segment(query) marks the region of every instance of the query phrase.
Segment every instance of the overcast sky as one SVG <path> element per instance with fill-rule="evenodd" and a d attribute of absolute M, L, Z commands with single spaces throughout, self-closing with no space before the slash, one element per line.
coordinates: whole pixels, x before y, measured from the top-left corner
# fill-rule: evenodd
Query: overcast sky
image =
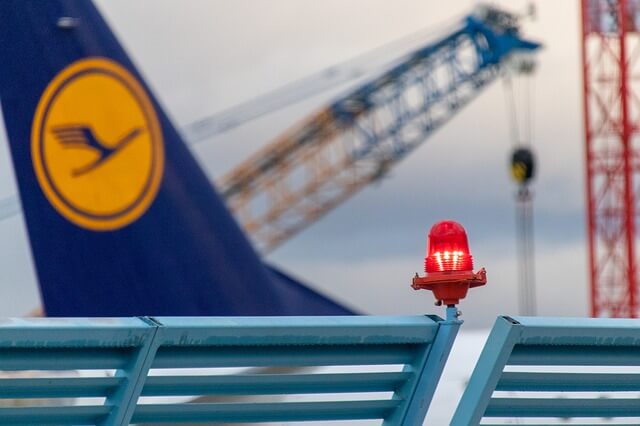
<path fill-rule="evenodd" d="M 394 170 L 381 184 L 368 188 L 271 254 L 269 259 L 329 295 L 364 312 L 375 314 L 440 312 L 432 304 L 432 295 L 409 289 L 410 276 L 422 269 L 427 231 L 433 222 L 446 218 L 458 219 L 467 228 L 476 265 L 488 268 L 489 284 L 484 288 L 473 290 L 462 306 L 467 327 L 488 327 L 498 314 L 517 314 L 514 187 L 508 176 L 508 156 L 511 148 L 503 86 L 499 80 Z M 441 25 L 471 10 L 474 1 L 443 2 L 439 0 L 349 0 L 191 1 L 187 2 L 107 0 L 97 3 L 178 127 L 234 105 L 406 35 Z M 533 103 L 535 129 L 533 143 L 539 162 L 539 175 L 535 184 L 536 262 L 539 313 L 546 315 L 587 315 L 584 190 L 579 53 L 578 1 L 537 1 L 538 20 L 524 23 L 525 34 L 546 44 L 539 56 Z M 318 97 L 259 120 L 193 148 L 195 155 L 214 180 L 236 163 L 329 99 L 332 94 Z M 0 245 L 0 267 L 3 271 L 3 285 L 12 296 L 0 302 L 3 316 L 21 315 L 38 305 L 35 277 L 21 217 L 0 222 L 4 243 Z M 0 149 L 0 197 L 16 192 L 5 142 Z M 524 1 L 501 1 L 513 9 L 524 10 Z M 408 52 L 388 51 L 389 60 Z"/>

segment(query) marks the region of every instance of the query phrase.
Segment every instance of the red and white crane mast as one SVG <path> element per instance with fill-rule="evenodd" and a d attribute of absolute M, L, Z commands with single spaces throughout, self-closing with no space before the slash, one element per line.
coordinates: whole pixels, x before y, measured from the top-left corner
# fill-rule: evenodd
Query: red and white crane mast
<path fill-rule="evenodd" d="M 584 120 L 586 149 L 587 215 L 591 292 L 591 312 L 592 316 L 619 317 L 638 317 L 638 279 L 637 228 L 640 170 L 638 159 L 640 151 L 640 72 L 638 59 L 640 55 L 639 4 L 626 0 L 582 0 L 582 48 Z"/>

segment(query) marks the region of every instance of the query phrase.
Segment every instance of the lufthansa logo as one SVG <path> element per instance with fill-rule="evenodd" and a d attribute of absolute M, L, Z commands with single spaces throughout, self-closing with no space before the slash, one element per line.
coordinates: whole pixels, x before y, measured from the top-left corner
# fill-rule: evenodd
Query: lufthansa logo
<path fill-rule="evenodd" d="M 148 208 L 154 200 L 161 182 L 164 165 L 164 152 L 161 128 L 153 106 L 144 89 L 126 69 L 113 61 L 103 58 L 90 58 L 75 62 L 59 73 L 48 85 L 38 104 L 32 128 L 31 145 L 32 160 L 38 181 L 47 199 L 62 216 L 80 227 L 98 231 L 105 231 L 119 229 L 137 220 Z"/>

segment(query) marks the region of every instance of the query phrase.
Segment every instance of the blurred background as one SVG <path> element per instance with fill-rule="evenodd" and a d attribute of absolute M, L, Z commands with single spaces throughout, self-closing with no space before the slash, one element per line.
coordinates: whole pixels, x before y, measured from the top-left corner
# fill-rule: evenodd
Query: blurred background
<path fill-rule="evenodd" d="M 461 303 L 466 329 L 489 327 L 497 315 L 519 313 L 515 194 L 518 190 L 510 175 L 510 156 L 514 146 L 509 95 L 499 77 L 409 156 L 381 178 L 269 253 L 268 259 L 320 291 L 361 312 L 369 314 L 440 313 L 430 294 L 414 291 L 408 286 L 415 272 L 422 272 L 427 232 L 435 221 L 453 218 L 466 226 L 476 267 L 486 266 L 490 282 Z M 111 0 L 96 2 L 179 128 L 342 63 L 353 63 L 355 57 L 369 65 L 368 74 L 374 75 L 416 47 L 444 36 L 478 5 L 476 1 L 398 0 L 305 1 L 287 0 L 192 1 L 188 2 Z M 529 79 L 530 96 L 522 102 L 522 86 L 513 79 L 517 114 L 530 107 L 531 145 L 537 160 L 536 178 L 530 188 L 534 195 L 536 314 L 582 316 L 589 314 L 585 225 L 585 190 L 580 51 L 580 4 L 576 1 L 536 0 L 534 16 L 521 18 L 521 36 L 544 44 L 536 53 L 536 71 Z M 289 127 L 351 88 L 354 82 L 337 85 L 286 108 L 192 145 L 199 161 L 214 181 Z M 17 214 L 1 222 L 0 267 L 7 296 L 0 299 L 2 316 L 20 316 L 38 306 L 38 291 L 22 218 Z M 17 191 L 5 142 L 0 147 L 0 197 L 10 197 Z M 530 1 L 501 1 L 493 4 L 523 16 L 530 14 Z"/>

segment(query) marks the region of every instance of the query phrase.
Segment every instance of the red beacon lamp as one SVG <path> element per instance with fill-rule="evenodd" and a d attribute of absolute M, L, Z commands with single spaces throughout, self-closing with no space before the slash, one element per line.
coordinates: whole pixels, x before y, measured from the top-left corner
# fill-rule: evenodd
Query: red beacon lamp
<path fill-rule="evenodd" d="M 428 237 L 427 254 L 425 261 L 425 276 L 421 277 L 416 273 L 411 285 L 415 290 L 422 289 L 431 290 L 436 298 L 436 306 L 444 304 L 449 307 L 453 307 L 466 297 L 469 288 L 486 285 L 486 271 L 483 267 L 477 272 L 473 273 L 473 259 L 470 253 L 466 232 L 462 225 L 454 221 L 446 220 L 436 223 L 431 229 Z"/>

